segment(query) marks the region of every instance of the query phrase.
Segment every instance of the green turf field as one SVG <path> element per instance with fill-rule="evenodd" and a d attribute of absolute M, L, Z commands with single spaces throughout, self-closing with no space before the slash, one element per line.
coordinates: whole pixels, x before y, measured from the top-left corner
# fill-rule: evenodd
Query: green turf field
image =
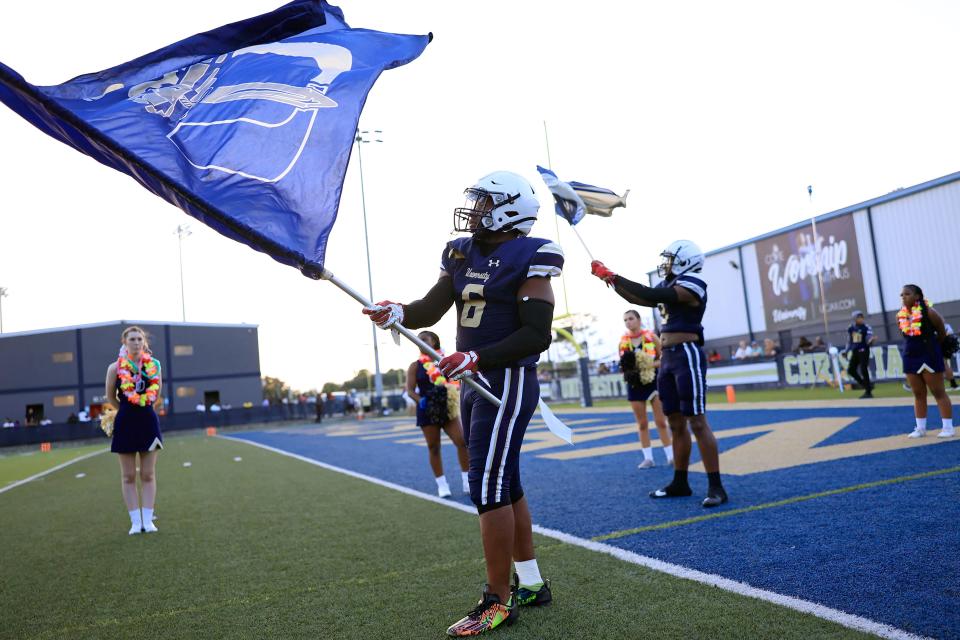
<path fill-rule="evenodd" d="M 80 446 L 71 446 L 59 443 L 53 443 L 52 451 L 46 452 L 39 451 L 39 445 L 32 447 L 28 450 L 21 448 L 16 451 L 0 453 L 0 488 L 51 468 L 63 463 L 93 452 L 109 448 L 109 441 L 101 444 Z"/>
<path fill-rule="evenodd" d="M 0 567 L 0 638 L 437 638 L 474 603 L 484 578 L 477 517 L 244 444 L 200 436 L 169 437 L 158 467 L 157 534 L 127 536 L 128 521 L 119 492 L 117 462 L 112 454 L 96 455 L 0 495 Z M 541 610 L 524 610 L 518 625 L 491 634 L 496 638 L 853 638 L 862 634 L 798 612 L 670 576 L 547 538 L 537 539 L 544 574 L 554 577 L 555 605 Z M 0 458 L 0 471 L 14 463 L 17 457 Z"/>

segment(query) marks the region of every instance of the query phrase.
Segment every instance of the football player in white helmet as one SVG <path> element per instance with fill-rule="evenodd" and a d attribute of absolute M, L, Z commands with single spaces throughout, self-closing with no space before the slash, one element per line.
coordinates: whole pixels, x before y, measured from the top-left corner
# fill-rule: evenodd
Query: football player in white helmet
<path fill-rule="evenodd" d="M 661 330 L 662 357 L 657 379 L 657 391 L 673 435 L 674 480 L 666 487 L 649 492 L 651 498 L 669 498 L 693 495 L 687 478 L 691 443 L 687 424 L 696 439 L 708 478 L 707 496 L 702 503 L 704 507 L 715 507 L 727 502 L 728 498 L 720 478 L 718 449 L 715 438 L 706 420 L 706 358 L 703 352 L 703 331 L 702 320 L 707 302 L 707 283 L 699 277 L 704 264 L 704 254 L 696 244 L 688 240 L 676 240 L 661 253 L 662 262 L 657 273 L 664 278 L 656 287 L 649 287 L 623 278 L 598 261 L 592 261 L 592 273 L 614 288 L 621 297 L 635 304 L 651 307 L 660 305 L 664 320 Z"/>
<path fill-rule="evenodd" d="M 446 629 L 450 636 L 477 635 L 514 622 L 521 606 L 543 605 L 552 601 L 549 582 L 542 578 L 534 553 L 531 516 L 520 478 L 520 445 L 540 396 L 535 363 L 551 342 L 554 299 L 550 278 L 560 276 L 564 256 L 557 243 L 529 236 L 540 206 L 530 182 L 515 173 L 500 171 L 486 175 L 465 191 L 466 204 L 454 210 L 454 229 L 472 234 L 449 242 L 442 252 L 440 278 L 424 298 L 405 305 L 384 301 L 363 311 L 379 326 L 386 329 L 397 323 L 411 329 L 428 327 L 438 322 L 452 305 L 457 305 L 457 352 L 442 359 L 437 366 L 447 379 L 475 375 L 502 401 L 499 408 L 465 386 L 461 401 L 462 426 L 468 450 L 470 495 L 480 515 L 480 529 L 486 563 L 487 584 L 480 602 L 467 615 Z M 511 586 L 511 562 L 516 570 Z"/>

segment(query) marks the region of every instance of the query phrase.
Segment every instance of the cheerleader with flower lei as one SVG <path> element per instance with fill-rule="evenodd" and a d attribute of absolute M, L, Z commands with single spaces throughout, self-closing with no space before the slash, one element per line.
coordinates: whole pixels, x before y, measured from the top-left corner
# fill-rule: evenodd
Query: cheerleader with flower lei
<path fill-rule="evenodd" d="M 641 470 L 655 467 L 652 445 L 650 437 L 646 403 L 650 402 L 656 427 L 669 465 L 673 464 L 673 455 L 671 435 L 656 389 L 656 369 L 659 365 L 660 349 L 659 339 L 650 331 L 643 329 L 640 317 L 636 310 L 630 309 L 624 313 L 623 321 L 628 332 L 621 338 L 619 349 L 621 364 L 627 384 L 628 399 L 638 425 L 643 459 L 638 466 Z M 625 360 L 634 364 L 629 370 L 625 368 Z M 634 357 L 623 358 L 626 353 L 632 353 Z"/>
<path fill-rule="evenodd" d="M 936 400 L 942 421 L 942 428 L 937 437 L 951 437 L 955 434 L 952 416 L 952 405 L 944 387 L 944 364 L 942 343 L 947 334 L 942 317 L 924 298 L 923 292 L 919 286 L 907 283 L 901 291 L 902 307 L 897 315 L 898 326 L 904 338 L 902 352 L 904 373 L 913 392 L 916 426 L 908 437 L 913 438 L 925 437 L 927 429 L 927 389 L 931 392 Z"/>
<path fill-rule="evenodd" d="M 468 454 L 459 417 L 459 383 L 447 380 L 429 355 L 421 353 L 420 357 L 408 367 L 406 382 L 406 392 L 417 404 L 417 425 L 421 428 L 428 447 L 429 462 L 437 484 L 438 496 L 443 497 L 450 497 L 451 490 L 444 474 L 440 449 L 440 433 L 441 427 L 456 447 L 461 470 L 462 490 L 464 494 L 469 494 L 468 470 L 469 466 Z M 419 334 L 420 339 L 442 354 L 440 347 L 439 337 L 431 331 L 424 331 Z M 434 406 L 428 411 L 431 402 L 437 403 L 442 400 L 441 395 L 446 399 L 446 420 L 437 420 L 436 415 L 444 413 L 442 406 Z"/>
<path fill-rule="evenodd" d="M 162 448 L 162 438 L 157 415 L 154 410 L 162 387 L 160 363 L 151 355 L 145 331 L 132 325 L 123 331 L 118 359 L 109 366 L 106 375 L 106 400 L 116 412 L 102 422 L 103 430 L 112 437 L 111 451 L 118 454 L 122 472 L 121 489 L 131 522 L 130 535 L 156 532 L 157 528 L 152 521 L 156 494 L 155 470 L 158 450 Z M 138 497 L 137 482 L 138 474 L 140 481 L 140 491 Z M 139 474 L 136 469 L 139 455 Z"/>

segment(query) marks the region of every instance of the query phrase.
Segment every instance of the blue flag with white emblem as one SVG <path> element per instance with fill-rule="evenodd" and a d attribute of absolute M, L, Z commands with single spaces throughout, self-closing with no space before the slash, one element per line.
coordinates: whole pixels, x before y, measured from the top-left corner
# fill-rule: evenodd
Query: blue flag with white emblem
<path fill-rule="evenodd" d="M 554 197 L 556 214 L 566 219 L 572 227 L 580 222 L 586 214 L 608 217 L 612 216 L 613 210 L 618 207 L 625 207 L 629 189 L 621 196 L 609 189 L 574 181 L 567 182 L 561 181 L 553 171 L 537 166 L 537 170 Z"/>
<path fill-rule="evenodd" d="M 121 65 L 53 86 L 33 86 L 10 68 L 0 64 L 0 101 L 50 136 L 137 180 L 145 187 L 217 231 L 317 278 L 322 270 L 327 239 L 337 215 L 343 181 L 366 95 L 382 71 L 416 60 L 430 41 L 431 35 L 404 35 L 349 28 L 340 10 L 322 0 L 296 0 L 272 12 L 198 34 Z"/>

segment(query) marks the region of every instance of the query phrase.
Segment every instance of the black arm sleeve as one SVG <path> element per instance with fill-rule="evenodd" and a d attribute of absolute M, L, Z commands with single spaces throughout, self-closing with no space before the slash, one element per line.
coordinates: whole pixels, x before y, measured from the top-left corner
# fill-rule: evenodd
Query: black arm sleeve
<path fill-rule="evenodd" d="M 676 303 L 678 300 L 678 295 L 676 291 L 673 287 L 661 287 L 655 288 L 646 286 L 629 280 L 618 275 L 615 279 L 614 286 L 616 292 L 629 301 L 646 306 L 655 306 L 660 303 Z"/>
<path fill-rule="evenodd" d="M 404 310 L 404 319 L 402 324 L 409 329 L 415 329 L 432 326 L 437 323 L 454 303 L 454 290 L 452 277 L 445 276 L 440 278 L 427 294 L 421 299 L 403 306 Z"/>
<path fill-rule="evenodd" d="M 484 368 L 493 368 L 513 363 L 527 356 L 540 353 L 549 347 L 552 339 L 552 332 L 551 328 L 554 308 L 553 304 L 540 299 L 526 298 L 519 303 L 520 328 L 496 344 L 476 350 L 480 366 Z"/>

